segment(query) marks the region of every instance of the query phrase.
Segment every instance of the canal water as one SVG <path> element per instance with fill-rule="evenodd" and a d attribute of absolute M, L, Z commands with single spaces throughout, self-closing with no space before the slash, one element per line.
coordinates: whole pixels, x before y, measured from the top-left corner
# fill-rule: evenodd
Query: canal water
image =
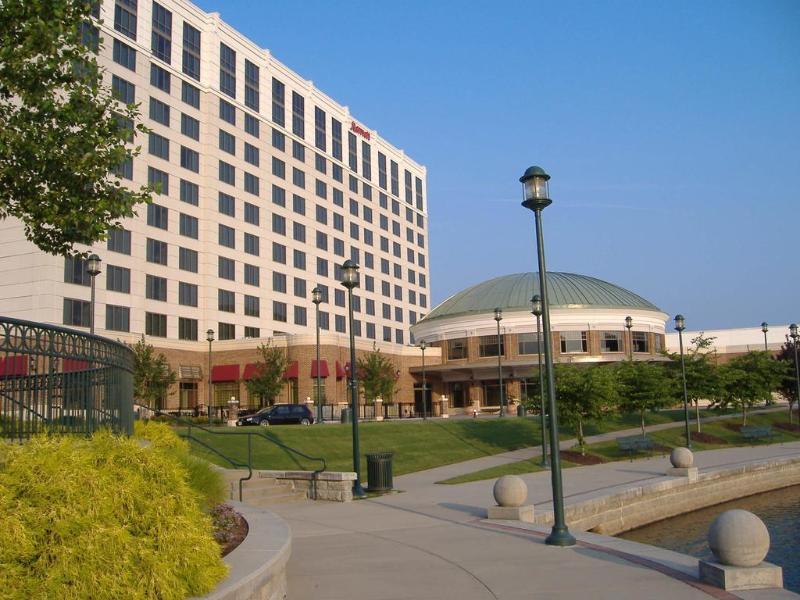
<path fill-rule="evenodd" d="M 725 511 L 736 508 L 747 510 L 759 516 L 767 526 L 770 537 L 770 550 L 765 560 L 783 568 L 784 587 L 800 594 L 800 485 L 788 488 L 757 495 L 710 507 L 662 521 L 618 535 L 618 537 L 656 546 L 702 558 L 712 558 L 706 539 L 709 526 L 716 516 Z"/>

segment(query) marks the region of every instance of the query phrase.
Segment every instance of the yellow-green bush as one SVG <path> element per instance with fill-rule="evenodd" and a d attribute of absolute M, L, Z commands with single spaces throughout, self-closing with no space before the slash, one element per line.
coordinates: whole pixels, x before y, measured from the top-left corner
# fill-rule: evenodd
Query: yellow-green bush
<path fill-rule="evenodd" d="M 210 517 L 201 509 L 203 498 L 190 486 L 185 465 L 157 443 L 144 447 L 134 440 L 102 432 L 89 439 L 70 436 L 38 436 L 23 444 L 4 447 L 4 464 L 0 470 L 0 599 L 179 599 L 208 592 L 225 576 L 226 569 L 213 536 Z"/>

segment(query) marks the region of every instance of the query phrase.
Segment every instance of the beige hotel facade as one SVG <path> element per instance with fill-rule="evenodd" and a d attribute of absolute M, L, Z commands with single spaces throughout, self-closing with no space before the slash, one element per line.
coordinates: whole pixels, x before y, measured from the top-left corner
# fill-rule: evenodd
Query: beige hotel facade
<path fill-rule="evenodd" d="M 136 136 L 141 153 L 118 171 L 125 185 L 159 184 L 160 193 L 105 241 L 88 249 L 102 258 L 102 272 L 96 277 L 96 334 L 131 343 L 142 337 L 165 354 L 180 378 L 165 405 L 189 410 L 205 404 L 211 375 L 214 405 L 224 406 L 232 395 L 245 406 L 252 404 L 244 384 L 257 358 L 257 346 L 268 341 L 287 349 L 289 361 L 285 399 L 299 402 L 312 395 L 312 371 L 324 372 L 327 403 L 345 403 L 348 336 L 346 289 L 338 282 L 341 263 L 350 258 L 361 266 L 361 286 L 355 290 L 355 336 L 359 354 L 378 348 L 394 360 L 399 371 L 398 398 L 413 402 L 413 380 L 408 368 L 420 363 L 420 350 L 411 347 L 410 328 L 429 311 L 429 241 L 425 169 L 341 105 L 213 14 L 182 0 L 103 0 L 99 12 L 100 64 L 105 67 L 107 82 L 123 101 L 136 103 L 151 134 Z M 25 240 L 20 221 L 0 220 L 0 315 L 89 330 L 90 280 L 83 261 L 47 255 Z M 314 364 L 316 317 L 310 291 L 317 285 L 324 293 L 319 322 L 322 334 L 322 365 Z M 214 330 L 210 369 L 206 329 Z"/>

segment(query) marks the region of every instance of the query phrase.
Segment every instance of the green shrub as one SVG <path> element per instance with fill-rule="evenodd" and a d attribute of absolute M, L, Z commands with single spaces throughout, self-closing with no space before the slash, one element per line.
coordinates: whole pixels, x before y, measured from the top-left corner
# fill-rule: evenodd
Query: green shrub
<path fill-rule="evenodd" d="M 213 537 L 211 518 L 201 510 L 202 497 L 190 486 L 184 464 L 154 443 L 146 448 L 134 440 L 100 432 L 90 439 L 68 436 L 38 436 L 25 443 L 4 447 L 5 463 L 0 472 L 0 599 L 142 599 L 146 598 L 177 599 L 209 592 L 224 576 L 227 569 L 220 557 L 220 549 Z"/>

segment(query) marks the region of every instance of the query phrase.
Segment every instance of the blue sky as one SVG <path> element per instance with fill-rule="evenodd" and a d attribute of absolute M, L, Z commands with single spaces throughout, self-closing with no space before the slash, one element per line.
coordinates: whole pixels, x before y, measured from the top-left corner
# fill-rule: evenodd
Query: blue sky
<path fill-rule="evenodd" d="M 521 207 L 520 174 L 533 163 L 550 172 L 553 203 L 544 213 L 548 270 L 590 274 L 636 291 L 670 314 L 684 313 L 689 329 L 756 326 L 764 320 L 777 324 L 800 320 L 800 2 L 793 0 L 633 2 L 452 2 L 436 1 L 374 2 L 199 0 L 201 9 L 220 12 L 223 19 L 351 110 L 352 114 L 428 168 L 431 285 L 434 304 L 467 286 L 493 276 L 536 269 L 532 214 Z"/>

